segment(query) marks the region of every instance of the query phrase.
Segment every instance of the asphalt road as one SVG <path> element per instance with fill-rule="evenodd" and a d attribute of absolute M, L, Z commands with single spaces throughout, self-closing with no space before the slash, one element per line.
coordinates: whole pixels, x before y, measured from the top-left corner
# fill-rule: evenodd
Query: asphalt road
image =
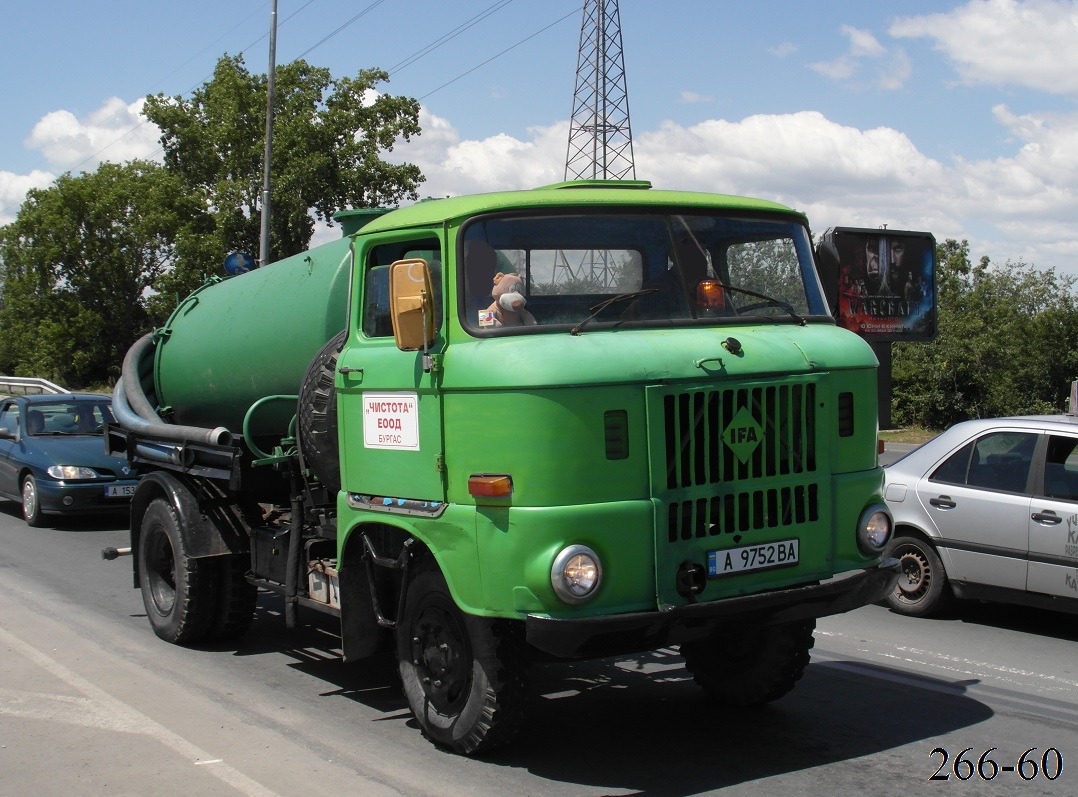
<path fill-rule="evenodd" d="M 421 738 L 404 704 L 391 660 L 344 666 L 330 622 L 304 613 L 304 627 L 286 631 L 275 598 L 263 596 L 252 631 L 232 647 L 190 649 L 164 644 L 153 635 L 131 581 L 129 560 L 102 561 L 100 548 L 126 544 L 121 519 L 63 523 L 54 528 L 28 529 L 12 504 L 0 504 L 0 797 L 31 795 L 508 795 L 847 795 L 972 794 L 1078 794 L 1078 629 L 1074 618 L 1006 607 L 967 605 L 938 620 L 912 620 L 873 606 L 820 622 L 813 657 L 804 679 L 790 695 L 763 709 L 727 712 L 704 699 L 671 649 L 639 657 L 535 666 L 528 726 L 514 747 L 483 761 L 443 753 Z M 1052 780 L 1039 770 L 1044 762 L 1055 777 L 1056 749 L 1063 771 Z M 964 764 L 990 750 L 979 773 Z M 1007 771 L 1032 747 L 1023 771 Z"/>

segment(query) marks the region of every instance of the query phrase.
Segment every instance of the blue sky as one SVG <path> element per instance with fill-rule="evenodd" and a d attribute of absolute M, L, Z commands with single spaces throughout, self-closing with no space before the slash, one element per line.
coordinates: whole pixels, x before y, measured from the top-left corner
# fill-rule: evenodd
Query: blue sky
<path fill-rule="evenodd" d="M 973 258 L 1011 259 L 1078 275 L 1078 0 L 994 0 L 806 3 L 788 0 L 620 0 L 620 11 L 637 177 L 663 187 L 743 194 L 777 200 L 807 212 L 816 232 L 840 225 L 928 230 L 938 238 L 969 239 Z M 341 77 L 375 65 L 392 72 L 385 91 L 421 99 L 423 135 L 390 156 L 419 164 L 428 178 L 420 194 L 435 196 L 527 187 L 563 180 L 583 0 L 357 0 L 278 0 L 278 64 L 301 56 Z M 103 159 L 160 158 L 156 132 L 137 115 L 146 94 L 186 94 L 209 78 L 218 56 L 242 52 L 251 71 L 266 71 L 271 0 L 140 0 L 53 0 L 11 6 L 0 34 L 0 224 L 12 221 L 28 188 L 46 186 L 58 174 L 91 170 Z"/>

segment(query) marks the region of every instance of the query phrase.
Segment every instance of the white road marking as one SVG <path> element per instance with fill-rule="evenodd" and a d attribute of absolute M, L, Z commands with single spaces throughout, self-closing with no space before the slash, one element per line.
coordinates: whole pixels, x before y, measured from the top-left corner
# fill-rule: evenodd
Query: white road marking
<path fill-rule="evenodd" d="M 0 641 L 43 669 L 83 694 L 83 698 L 59 695 L 45 695 L 0 688 L 0 714 L 75 723 L 109 730 L 146 735 L 197 765 L 215 763 L 205 771 L 249 797 L 281 797 L 272 791 L 131 707 L 12 634 L 0 627 Z"/>

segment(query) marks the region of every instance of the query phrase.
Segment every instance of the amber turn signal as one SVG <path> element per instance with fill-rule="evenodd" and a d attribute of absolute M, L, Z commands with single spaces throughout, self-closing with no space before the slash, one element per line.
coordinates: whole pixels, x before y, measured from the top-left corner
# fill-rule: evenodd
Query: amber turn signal
<path fill-rule="evenodd" d="M 510 476 L 501 474 L 474 474 L 469 477 L 468 484 L 469 495 L 480 497 L 508 497 L 512 491 L 512 480 Z"/>

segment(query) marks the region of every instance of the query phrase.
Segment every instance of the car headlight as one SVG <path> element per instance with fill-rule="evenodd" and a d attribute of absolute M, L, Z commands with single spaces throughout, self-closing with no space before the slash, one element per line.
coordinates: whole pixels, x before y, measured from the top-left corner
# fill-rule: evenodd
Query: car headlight
<path fill-rule="evenodd" d="M 84 480 L 101 478 L 99 474 L 91 468 L 80 466 L 65 466 L 55 465 L 48 468 L 46 472 L 50 477 L 60 480 L 66 479 L 77 480 Z"/>
<path fill-rule="evenodd" d="M 878 555 L 890 539 L 893 528 L 893 519 L 888 509 L 882 504 L 868 506 L 862 513 L 858 521 L 857 534 L 858 545 L 862 552 L 870 556 Z"/>
<path fill-rule="evenodd" d="M 582 545 L 572 545 L 562 550 L 554 560 L 551 570 L 551 583 L 558 598 L 564 602 L 574 604 L 584 603 L 594 597 L 597 592 L 602 579 L 602 569 L 599 557 L 592 549 Z"/>

